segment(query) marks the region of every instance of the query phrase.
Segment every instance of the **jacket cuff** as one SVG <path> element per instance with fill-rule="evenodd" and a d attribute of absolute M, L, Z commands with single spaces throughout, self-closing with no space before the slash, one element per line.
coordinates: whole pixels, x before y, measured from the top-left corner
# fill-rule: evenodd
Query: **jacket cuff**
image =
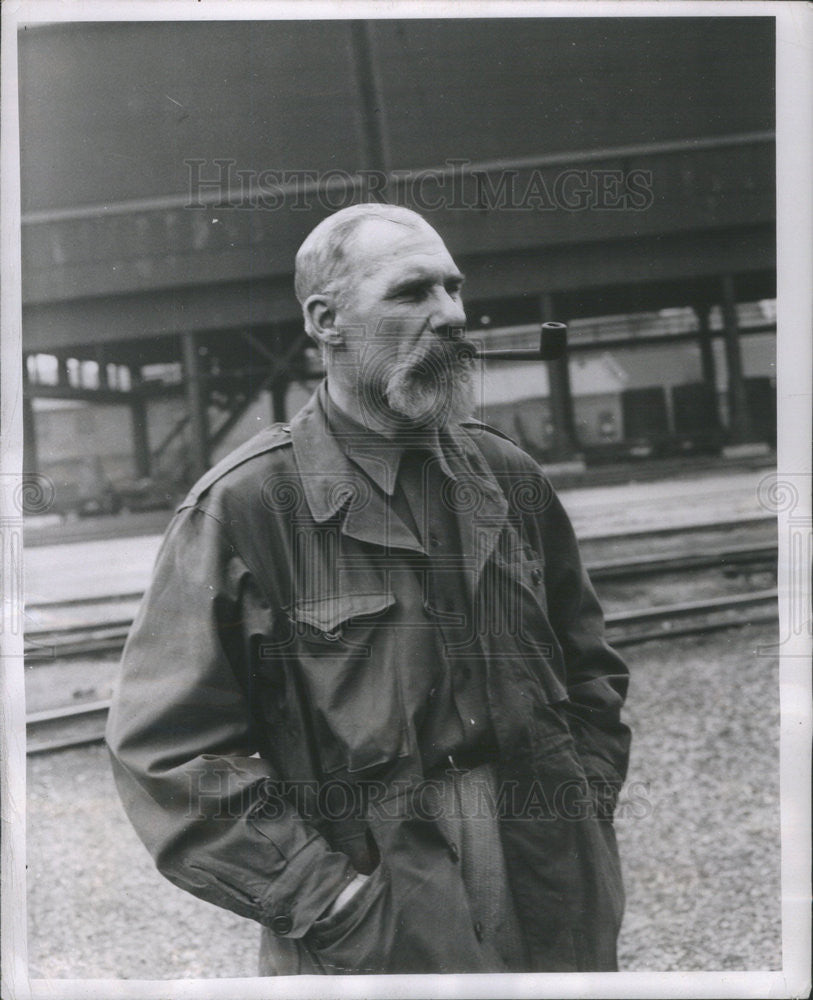
<path fill-rule="evenodd" d="M 296 939 L 303 937 L 318 918 L 330 906 L 342 889 L 354 879 L 357 873 L 345 853 L 325 851 L 325 841 L 320 837 L 314 837 L 293 857 L 288 858 L 284 874 L 275 880 L 272 891 L 263 902 L 260 922 L 278 936 Z"/>

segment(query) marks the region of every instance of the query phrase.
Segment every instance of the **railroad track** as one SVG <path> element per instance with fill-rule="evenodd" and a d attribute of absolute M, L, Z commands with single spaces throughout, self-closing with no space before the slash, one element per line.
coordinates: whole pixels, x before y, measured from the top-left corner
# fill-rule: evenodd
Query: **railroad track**
<path fill-rule="evenodd" d="M 128 618 L 104 623 L 98 626 L 77 625 L 59 629 L 30 631 L 26 633 L 25 655 L 27 659 L 53 660 L 100 654 L 117 654 L 121 652 L 132 624 L 132 619 Z"/>
<path fill-rule="evenodd" d="M 615 613 L 606 616 L 609 639 L 614 646 L 621 647 L 649 641 L 704 634 L 745 624 L 767 623 L 776 620 L 777 589 L 770 589 L 752 593 Z M 110 702 L 96 701 L 34 713 L 27 717 L 28 754 L 44 753 L 101 742 L 104 737 L 104 727 Z"/>
<path fill-rule="evenodd" d="M 764 543 L 757 545 L 750 544 L 730 545 L 697 553 L 678 553 L 671 555 L 656 554 L 639 556 L 634 559 L 596 560 L 587 562 L 587 568 L 592 581 L 628 579 L 646 576 L 688 572 L 694 570 L 719 569 L 725 572 L 729 570 L 741 570 L 745 567 L 758 566 L 775 566 L 777 557 L 777 547 L 775 543 Z"/>
<path fill-rule="evenodd" d="M 737 573 L 749 568 L 774 567 L 777 559 L 777 546 L 773 543 L 728 545 L 697 553 L 656 554 L 639 556 L 635 558 L 594 560 L 586 564 L 593 582 L 616 581 L 650 576 L 679 574 L 700 570 L 718 569 L 725 573 Z M 133 620 L 128 616 L 92 624 L 77 624 L 59 628 L 27 630 L 26 635 L 26 655 L 30 661 L 120 653 Z M 43 610 L 55 608 L 80 610 L 106 604 L 113 605 L 139 601 L 142 595 L 139 591 L 105 597 L 80 598 L 72 601 L 32 602 L 28 608 Z"/>
<path fill-rule="evenodd" d="M 27 754 L 31 755 L 82 746 L 102 742 L 104 738 L 104 729 L 110 705 L 109 699 L 42 711 L 29 714 L 26 719 L 27 743 Z"/>
<path fill-rule="evenodd" d="M 609 640 L 612 645 L 622 647 L 653 640 L 703 634 L 745 624 L 769 623 L 776 620 L 778 593 L 776 587 L 755 592 L 654 607 L 650 609 L 616 612 L 605 616 Z M 747 611 L 745 619 L 741 615 Z"/>
<path fill-rule="evenodd" d="M 606 535 L 594 535 L 584 530 L 578 533 L 580 544 L 615 541 L 626 543 L 644 539 L 649 540 L 678 538 L 682 539 L 694 535 L 711 533 L 724 534 L 737 531 L 749 533 L 763 529 L 775 530 L 776 526 L 776 519 L 773 515 L 767 514 L 761 516 L 731 521 L 720 521 L 693 523 L 682 525 L 671 525 L 655 528 L 636 529 L 631 531 L 624 530 Z"/>

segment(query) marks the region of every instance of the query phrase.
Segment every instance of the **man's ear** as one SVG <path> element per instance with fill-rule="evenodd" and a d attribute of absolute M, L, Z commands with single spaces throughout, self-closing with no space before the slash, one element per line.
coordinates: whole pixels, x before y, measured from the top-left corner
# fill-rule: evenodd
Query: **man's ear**
<path fill-rule="evenodd" d="M 344 342 L 344 338 L 335 326 L 336 312 L 332 301 L 327 295 L 315 294 L 308 297 L 303 304 L 303 310 L 307 332 L 323 346 L 335 346 Z"/>

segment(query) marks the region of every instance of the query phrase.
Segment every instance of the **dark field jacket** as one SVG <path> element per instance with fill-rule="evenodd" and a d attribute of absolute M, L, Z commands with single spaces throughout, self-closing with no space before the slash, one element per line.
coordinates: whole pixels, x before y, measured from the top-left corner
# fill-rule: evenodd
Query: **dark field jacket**
<path fill-rule="evenodd" d="M 330 436 L 318 393 L 291 423 L 263 431 L 200 479 L 175 514 L 125 650 L 107 734 L 117 785 L 132 823 L 164 875 L 185 890 L 263 925 L 261 973 L 334 972 L 477 972 L 489 970 L 472 920 L 456 854 L 422 794 L 432 778 L 421 771 L 420 722 L 429 696 L 426 671 L 409 668 L 455 654 L 444 648 L 421 581 L 426 552 Z M 453 429 L 454 448 L 476 472 L 455 485 L 463 565 L 470 590 L 472 647 L 484 661 L 499 780 L 497 812 L 511 893 L 524 932 L 528 971 L 613 970 L 624 896 L 611 817 L 628 762 L 629 734 L 619 715 L 627 687 L 627 667 L 604 642 L 602 613 L 582 566 L 570 522 L 538 465 L 510 441 L 474 422 Z M 319 918 L 358 870 L 371 877 L 336 918 Z"/>

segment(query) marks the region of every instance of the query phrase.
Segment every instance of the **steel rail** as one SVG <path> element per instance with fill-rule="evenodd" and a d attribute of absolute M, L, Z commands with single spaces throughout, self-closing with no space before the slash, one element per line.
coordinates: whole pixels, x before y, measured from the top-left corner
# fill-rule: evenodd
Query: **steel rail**
<path fill-rule="evenodd" d="M 587 568 L 590 573 L 603 572 L 610 566 L 629 567 L 631 572 L 636 572 L 637 568 L 656 563 L 661 558 L 666 565 L 667 560 L 720 559 L 727 555 L 735 556 L 739 561 L 741 552 L 753 551 L 756 558 L 768 557 L 776 553 L 776 543 L 762 543 L 755 545 L 745 543 L 741 545 L 726 545 L 694 555 L 644 555 L 631 560 L 624 559 L 587 562 Z M 637 531 L 624 534 L 590 537 L 583 540 L 583 544 L 597 545 L 625 541 L 633 541 L 651 537 L 678 537 L 691 533 L 746 529 L 776 524 L 775 517 L 767 516 L 739 521 L 720 522 Z M 25 602 L 26 609 L 68 608 L 141 601 L 144 591 L 129 591 L 107 595 L 91 595 L 72 598 L 36 598 Z"/>
<path fill-rule="evenodd" d="M 27 741 L 26 753 L 31 755 L 97 743 L 104 740 L 104 727 L 110 706 L 110 700 L 104 700 L 42 711 L 30 714 L 26 718 Z M 57 735 L 66 723 L 79 723 L 82 728 L 79 732 Z"/>
<path fill-rule="evenodd" d="M 668 640 L 683 636 L 704 634 L 747 624 L 766 623 L 776 619 L 777 589 L 753 593 L 609 614 L 605 617 L 613 646 L 627 646 L 649 641 Z M 27 754 L 32 755 L 93 744 L 104 741 L 104 725 L 110 705 L 110 701 L 97 701 L 31 713 L 26 720 L 28 737 Z M 726 618 L 719 615 L 751 608 L 746 620 Z M 60 727 L 78 723 L 87 729 L 58 736 Z M 660 628 L 626 631 L 630 626 L 656 625 Z"/>
<path fill-rule="evenodd" d="M 619 612 L 606 615 L 605 620 L 611 644 L 618 647 L 627 646 L 654 640 L 670 639 L 685 636 L 705 634 L 723 629 L 758 623 L 764 624 L 778 620 L 778 590 L 774 588 L 751 593 L 662 606 L 641 611 Z M 718 616 L 747 609 L 753 609 L 746 619 L 733 620 L 729 617 L 713 617 L 709 621 L 707 616 Z M 654 626 L 636 630 L 633 626 Z"/>
<path fill-rule="evenodd" d="M 132 619 L 123 619 L 98 626 L 70 626 L 64 629 L 40 631 L 29 631 L 26 636 L 25 655 L 28 660 L 42 659 L 51 660 L 59 658 L 70 658 L 101 653 L 119 652 L 123 647 L 132 624 Z"/>
<path fill-rule="evenodd" d="M 775 563 L 778 553 L 777 544 L 766 543 L 759 545 L 746 544 L 735 546 L 727 546 L 701 553 L 665 555 L 656 554 L 639 556 L 634 559 L 600 560 L 588 562 L 586 568 L 592 580 L 614 580 L 676 572 L 680 573 L 698 569 L 725 569 L 753 564 Z"/>
<path fill-rule="evenodd" d="M 778 548 L 770 543 L 758 546 L 746 545 L 722 548 L 704 553 L 641 556 L 633 560 L 608 560 L 589 562 L 586 568 L 593 581 L 608 581 L 708 569 L 726 569 L 753 564 L 775 563 Z M 106 653 L 118 653 L 122 648 L 132 625 L 132 619 L 126 618 L 90 625 L 82 624 L 50 629 L 29 630 L 26 635 L 26 656 L 31 660 L 48 660 Z M 82 606 L 80 600 L 64 606 Z M 724 597 L 720 601 L 731 601 L 737 599 Z M 87 603 L 91 605 L 98 603 L 95 598 Z M 112 604 L 122 597 L 110 598 Z"/>
<path fill-rule="evenodd" d="M 745 607 L 763 605 L 777 600 L 777 588 L 747 594 L 733 595 L 669 605 L 658 606 L 649 609 L 618 612 L 606 615 L 605 620 L 608 627 L 615 627 L 654 622 L 663 619 L 671 620 L 722 611 L 734 610 Z"/>
<path fill-rule="evenodd" d="M 622 531 L 617 534 L 612 534 L 591 536 L 580 533 L 578 537 L 581 545 L 597 545 L 609 543 L 632 542 L 647 539 L 662 539 L 695 534 L 747 530 L 776 525 L 776 516 L 769 514 L 747 518 L 737 521 L 704 522 L 695 524 L 677 525 L 630 531 Z"/>
<path fill-rule="evenodd" d="M 34 599 L 26 602 L 26 609 L 43 608 L 66 608 L 108 604 L 122 603 L 139 600 L 143 597 L 143 591 L 133 591 L 124 593 L 117 593 L 109 595 L 92 595 L 66 599 L 52 598 Z"/>

